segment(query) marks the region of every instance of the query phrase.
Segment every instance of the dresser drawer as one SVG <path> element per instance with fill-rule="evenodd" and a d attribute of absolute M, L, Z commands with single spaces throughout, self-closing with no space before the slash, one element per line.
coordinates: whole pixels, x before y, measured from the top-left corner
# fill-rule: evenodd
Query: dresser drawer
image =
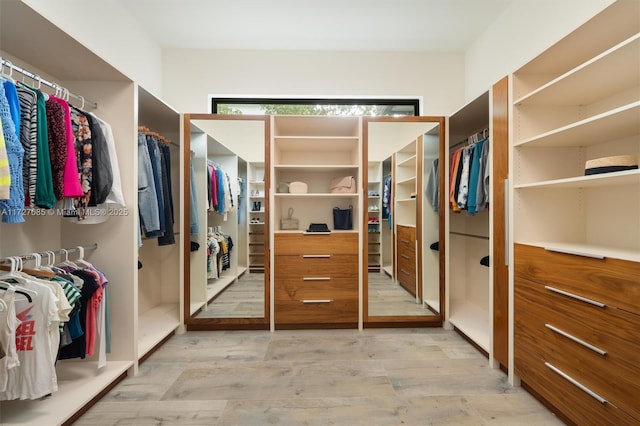
<path fill-rule="evenodd" d="M 292 324 L 315 323 L 345 323 L 358 322 L 358 281 L 356 277 L 351 279 L 334 279 L 323 281 L 305 281 L 301 279 L 293 280 L 277 280 L 275 287 L 275 297 L 274 301 L 275 309 L 275 322 L 279 324 L 288 323 Z"/>
<path fill-rule="evenodd" d="M 278 255 L 274 257 L 274 273 L 276 279 L 284 278 L 319 277 L 358 277 L 358 255 Z"/>
<path fill-rule="evenodd" d="M 568 379 L 562 376 L 557 370 L 567 374 L 551 363 L 547 364 L 532 352 L 524 350 L 520 350 L 515 353 L 514 364 L 515 368 L 514 372 L 521 378 L 523 382 L 551 404 L 577 425 L 593 425 L 638 426 L 640 422 L 612 404 L 600 402 Z M 575 381 L 575 377 L 567 376 Z"/>
<path fill-rule="evenodd" d="M 358 234 L 353 232 L 348 233 L 336 233 L 324 234 L 302 233 L 275 233 L 274 246 L 276 255 L 308 255 L 359 254 L 358 243 Z"/>
<path fill-rule="evenodd" d="M 515 276 L 533 280 L 542 284 L 605 304 L 635 313 L 640 315 L 640 263 L 615 259 L 597 259 L 567 254 L 548 251 L 543 248 L 516 244 L 514 258 L 515 265 L 514 270 Z"/>
<path fill-rule="evenodd" d="M 398 225 L 396 229 L 397 235 L 397 247 L 398 253 L 415 253 L 416 233 L 416 228 L 407 226 Z"/>
<path fill-rule="evenodd" d="M 547 290 L 536 283 L 516 278 L 515 289 L 515 349 L 517 353 L 524 352 L 533 354 L 538 358 L 557 367 L 609 401 L 633 416 L 640 418 L 640 345 L 637 340 L 640 335 L 640 317 L 617 309 L 596 307 Z"/>

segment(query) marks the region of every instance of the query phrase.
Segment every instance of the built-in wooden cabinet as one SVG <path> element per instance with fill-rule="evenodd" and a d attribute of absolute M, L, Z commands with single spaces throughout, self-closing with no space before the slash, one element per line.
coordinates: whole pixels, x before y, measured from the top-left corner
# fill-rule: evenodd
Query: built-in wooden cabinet
<path fill-rule="evenodd" d="M 363 203 L 361 118 L 355 117 L 300 116 L 273 116 L 272 121 L 271 162 L 273 207 L 270 212 L 274 231 L 273 264 L 274 327 L 326 325 L 358 327 L 359 318 L 359 294 L 361 286 L 361 276 L 359 272 L 364 261 L 359 248 L 362 243 L 361 220 Z M 340 209 L 352 209 L 352 229 L 334 229 L 333 211 L 336 207 Z M 331 192 L 331 181 L 346 176 L 353 176 L 354 189 Z M 309 232 L 312 223 L 326 225 L 327 232 Z M 297 226 L 290 221 L 297 220 Z"/>
<path fill-rule="evenodd" d="M 291 326 L 313 326 L 324 325 L 357 327 L 359 313 L 359 256 L 358 235 L 354 233 L 278 233 L 274 239 L 274 308 L 276 328 Z"/>
<path fill-rule="evenodd" d="M 512 134 L 513 172 L 512 210 L 514 253 L 514 355 L 515 373 L 525 385 L 547 400 L 564 416 L 576 424 L 640 424 L 638 352 L 640 268 L 640 170 L 631 170 L 585 175 L 586 161 L 605 157 L 623 155 L 640 156 L 640 2 L 623 0 L 616 2 L 543 53 L 516 71 L 513 76 Z"/>

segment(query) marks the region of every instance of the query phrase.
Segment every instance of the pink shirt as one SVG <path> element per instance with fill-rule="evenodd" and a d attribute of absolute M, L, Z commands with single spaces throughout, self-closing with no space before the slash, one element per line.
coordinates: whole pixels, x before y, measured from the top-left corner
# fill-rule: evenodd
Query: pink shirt
<path fill-rule="evenodd" d="M 65 197 L 79 197 L 84 195 L 80 182 L 80 179 L 77 164 L 77 158 L 75 150 L 75 140 L 71 123 L 70 110 L 68 103 L 62 99 L 50 95 L 50 99 L 56 101 L 63 107 L 64 111 L 65 131 L 67 142 L 67 157 L 64 170 L 63 185 L 63 192 Z"/>

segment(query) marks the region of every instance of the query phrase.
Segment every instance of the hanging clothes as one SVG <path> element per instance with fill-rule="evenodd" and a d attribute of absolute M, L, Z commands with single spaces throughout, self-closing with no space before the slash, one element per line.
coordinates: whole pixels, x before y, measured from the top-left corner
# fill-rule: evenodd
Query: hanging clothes
<path fill-rule="evenodd" d="M 435 212 L 439 211 L 439 196 L 440 192 L 439 177 L 439 159 L 435 158 L 432 162 L 427 176 L 427 180 L 426 185 L 425 194 L 432 208 Z"/>
<path fill-rule="evenodd" d="M 69 104 L 64 100 L 50 95 L 50 100 L 56 102 L 63 108 L 66 146 L 66 153 L 63 177 L 63 196 L 69 198 L 81 197 L 83 193 L 79 178 L 78 169 L 77 156 L 75 150 L 75 140 L 72 122 L 71 121 L 71 110 Z"/>
<path fill-rule="evenodd" d="M 21 297 L 15 299 L 16 315 L 20 323 L 16 330 L 16 348 L 20 365 L 8 371 L 6 391 L 0 393 L 0 400 L 31 399 L 37 399 L 57 391 L 57 379 L 51 342 L 51 331 L 54 327 L 57 330 L 60 319 L 53 292 L 46 286 L 26 278 L 20 285 L 22 289 L 28 290 L 31 295 L 30 300 Z"/>
<path fill-rule="evenodd" d="M 488 137 L 466 146 L 459 148 L 451 154 L 449 204 L 452 211 L 457 213 L 464 211 L 469 215 L 473 215 L 485 209 L 488 203 L 489 197 L 489 177 L 490 173 L 488 161 L 489 151 L 489 139 Z"/>
<path fill-rule="evenodd" d="M 23 148 L 22 176 L 21 181 L 23 185 L 24 201 L 24 206 L 35 206 L 36 181 L 37 177 L 37 121 L 38 117 L 37 112 L 37 95 L 35 91 L 23 84 L 18 83 L 16 87 L 19 99 L 21 115 L 19 127 L 20 127 L 20 142 Z"/>
<path fill-rule="evenodd" d="M 5 94 L 4 83 L 0 87 L 0 117 L 10 173 L 10 179 L 9 198 L 4 200 L 0 199 L 0 213 L 3 223 L 20 223 L 25 221 L 22 212 L 25 206 L 25 198 L 22 177 L 24 150 L 17 136 L 14 123 L 11 117 L 11 112 L 7 98 Z"/>
<path fill-rule="evenodd" d="M 193 156 L 196 154 L 191 150 L 190 173 L 190 235 L 200 235 L 200 229 L 198 211 L 198 206 L 196 185 Z"/>

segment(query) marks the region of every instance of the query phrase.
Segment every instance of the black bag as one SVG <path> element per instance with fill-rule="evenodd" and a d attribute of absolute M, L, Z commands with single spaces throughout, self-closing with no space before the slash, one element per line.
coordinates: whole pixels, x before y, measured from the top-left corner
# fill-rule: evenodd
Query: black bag
<path fill-rule="evenodd" d="M 333 211 L 334 229 L 339 230 L 352 230 L 352 213 L 353 209 L 350 205 L 348 209 L 341 209 L 337 207 L 334 207 Z"/>

